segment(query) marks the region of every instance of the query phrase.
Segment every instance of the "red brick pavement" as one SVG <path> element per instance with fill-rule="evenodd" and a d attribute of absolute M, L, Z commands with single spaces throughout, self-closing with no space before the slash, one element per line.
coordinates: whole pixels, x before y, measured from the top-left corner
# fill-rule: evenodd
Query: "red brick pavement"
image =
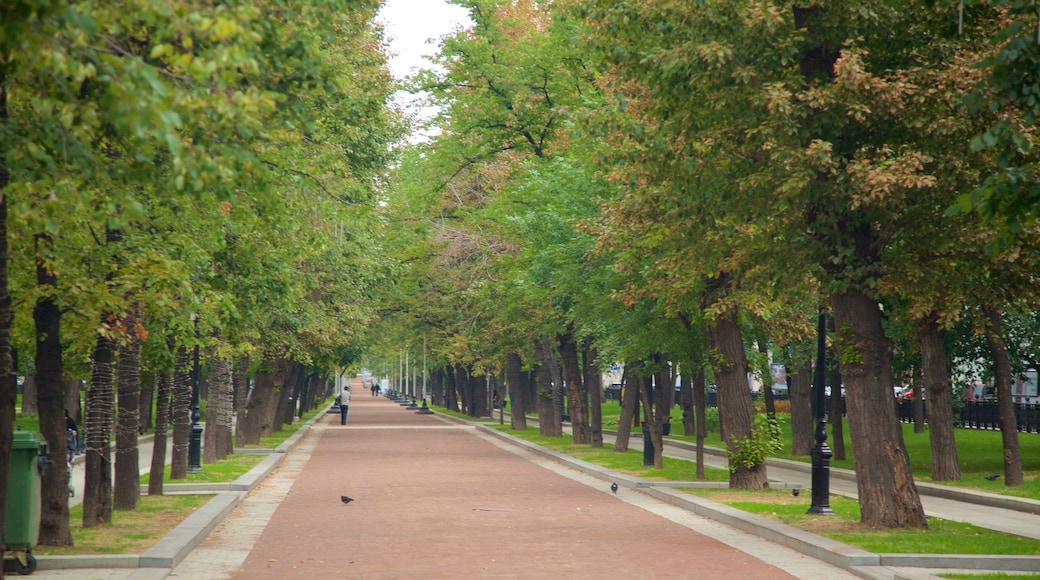
<path fill-rule="evenodd" d="M 472 429 L 449 424 L 431 415 L 418 415 L 384 398 L 371 398 L 359 391 L 352 400 L 347 426 L 338 426 L 338 416 L 328 415 L 312 455 L 234 578 L 248 579 L 401 578 L 695 578 L 760 579 L 793 578 L 785 572 L 729 546 L 523 459 L 476 436 Z M 339 501 L 343 493 L 356 499 L 347 506 Z"/>

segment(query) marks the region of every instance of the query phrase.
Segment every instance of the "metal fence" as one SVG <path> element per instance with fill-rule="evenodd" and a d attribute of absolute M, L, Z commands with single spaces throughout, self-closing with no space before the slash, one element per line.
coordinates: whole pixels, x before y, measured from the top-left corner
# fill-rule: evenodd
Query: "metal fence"
<path fill-rule="evenodd" d="M 998 403 L 994 401 L 968 401 L 963 403 L 963 407 L 954 410 L 954 421 L 958 427 L 970 429 L 995 430 L 1000 430 Z M 1040 405 L 1034 404 L 1014 404 L 1017 431 L 1027 433 L 1040 433 Z M 908 423 L 913 422 L 913 400 L 897 400 L 899 420 Z M 924 414 L 927 418 L 927 402 L 922 403 L 926 405 Z"/>

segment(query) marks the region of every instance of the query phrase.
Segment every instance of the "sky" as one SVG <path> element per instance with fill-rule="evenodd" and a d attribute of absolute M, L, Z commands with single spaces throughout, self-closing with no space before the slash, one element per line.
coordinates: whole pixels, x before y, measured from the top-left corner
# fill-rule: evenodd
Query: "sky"
<path fill-rule="evenodd" d="M 463 8 L 450 4 L 445 0 L 385 0 L 377 20 L 383 23 L 390 46 L 390 70 L 395 78 L 401 79 L 431 65 L 423 56 L 436 54 L 440 39 L 469 23 L 468 14 Z M 414 101 L 414 97 L 405 93 L 399 93 L 394 100 L 411 114 L 423 118 L 431 117 L 434 111 L 420 108 Z"/>

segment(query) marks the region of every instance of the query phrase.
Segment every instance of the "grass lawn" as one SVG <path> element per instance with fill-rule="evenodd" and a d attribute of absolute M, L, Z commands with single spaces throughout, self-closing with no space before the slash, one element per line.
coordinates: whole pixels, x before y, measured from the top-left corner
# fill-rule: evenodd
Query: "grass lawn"
<path fill-rule="evenodd" d="M 1040 555 L 1040 541 L 993 531 L 967 524 L 928 517 L 929 528 L 925 530 L 884 530 L 870 529 L 859 522 L 859 504 L 854 500 L 837 496 L 829 498 L 834 517 L 806 514 L 812 500 L 806 494 L 794 498 L 790 492 L 779 490 L 748 491 L 744 490 L 711 490 L 697 489 L 684 491 L 751 513 L 774 519 L 804 530 L 875 553 Z"/>
<path fill-rule="evenodd" d="M 152 546 L 168 532 L 179 524 L 193 512 L 211 499 L 211 495 L 168 495 L 164 496 L 143 496 L 139 499 L 136 510 L 114 510 L 112 524 L 90 528 L 82 528 L 82 504 L 70 508 L 70 525 L 74 545 L 67 547 L 38 546 L 32 550 L 35 556 L 101 554 L 140 554 Z"/>
<path fill-rule="evenodd" d="M 1040 574 L 1031 573 L 1017 574 L 994 573 L 984 574 L 964 574 L 938 573 L 938 577 L 954 580 L 1006 580 L 1010 579 L 1019 580 L 1040 580 Z"/>
<path fill-rule="evenodd" d="M 170 478 L 171 465 L 165 465 L 163 483 L 167 484 L 188 483 L 221 483 L 234 481 L 247 472 L 267 456 L 262 454 L 232 454 L 227 459 L 208 464 L 203 464 L 201 473 L 188 473 L 186 478 L 174 480 Z M 142 484 L 147 484 L 149 480 L 149 474 L 143 474 L 140 479 Z"/>
<path fill-rule="evenodd" d="M 663 470 L 658 470 L 652 467 L 643 467 L 643 456 L 642 452 L 631 449 L 624 453 L 615 452 L 610 445 L 599 448 L 593 448 L 587 445 L 573 445 L 571 435 L 558 438 L 539 436 L 537 428 L 531 427 L 524 431 L 513 431 L 508 426 L 491 423 L 491 427 L 559 453 L 568 455 L 618 472 L 653 481 L 697 481 L 696 466 L 693 462 L 677 460 L 665 460 Z M 730 475 L 726 470 L 705 468 L 705 481 L 728 481 Z"/>

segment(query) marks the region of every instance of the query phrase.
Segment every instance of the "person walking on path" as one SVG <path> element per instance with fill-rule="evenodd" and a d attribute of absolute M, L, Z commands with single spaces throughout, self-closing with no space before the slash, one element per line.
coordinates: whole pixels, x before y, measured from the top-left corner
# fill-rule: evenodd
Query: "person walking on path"
<path fill-rule="evenodd" d="M 351 391 L 349 385 L 344 385 L 344 386 L 338 397 L 338 401 L 340 406 L 341 425 L 345 425 L 346 423 L 349 404 L 351 395 Z"/>

